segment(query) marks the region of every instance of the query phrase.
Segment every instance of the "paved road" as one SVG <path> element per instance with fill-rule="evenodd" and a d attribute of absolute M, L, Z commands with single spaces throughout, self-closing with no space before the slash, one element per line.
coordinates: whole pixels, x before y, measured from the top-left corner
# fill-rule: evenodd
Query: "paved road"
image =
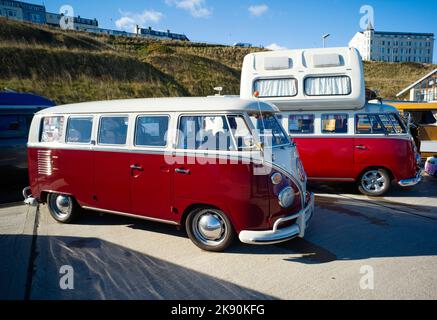
<path fill-rule="evenodd" d="M 50 217 L 45 207 L 40 208 L 35 249 L 30 259 L 33 270 L 28 285 L 28 295 L 34 299 L 213 299 L 437 299 L 437 180 L 428 177 L 420 187 L 408 190 L 397 188 L 385 198 L 371 199 L 354 193 L 350 186 L 314 185 L 317 195 L 316 215 L 305 239 L 294 240 L 280 245 L 262 247 L 237 244 L 228 252 L 219 254 L 203 252 L 192 245 L 185 233 L 170 226 L 116 216 L 87 213 L 78 224 L 68 226 L 55 223 Z M 61 290 L 59 286 L 60 276 L 59 271 L 62 265 L 71 265 L 74 270 L 74 290 Z M 374 272 L 374 290 L 360 289 L 360 269 L 364 266 L 371 266 Z M 11 209 L 0 208 L 0 219 Z M 29 236 L 9 235 L 13 239 Z M 20 206 L 14 210 L 25 210 Z"/>

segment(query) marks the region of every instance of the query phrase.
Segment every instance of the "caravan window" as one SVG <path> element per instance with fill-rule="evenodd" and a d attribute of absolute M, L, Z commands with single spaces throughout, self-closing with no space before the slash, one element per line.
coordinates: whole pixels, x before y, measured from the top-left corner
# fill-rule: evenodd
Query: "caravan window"
<path fill-rule="evenodd" d="M 289 118 L 289 126 L 288 124 L 289 130 L 289 134 L 310 134 L 314 133 L 314 122 L 315 116 L 311 114 L 301 114 L 297 115 L 290 115 Z"/>
<path fill-rule="evenodd" d="M 254 86 L 254 91 L 257 91 L 259 94 L 258 98 L 279 97 L 292 97 L 297 95 L 297 80 L 293 78 L 282 78 L 280 79 L 259 79 L 255 81 Z"/>
<path fill-rule="evenodd" d="M 347 95 L 351 94 L 351 79 L 347 76 L 327 76 L 323 77 L 309 77 L 305 79 L 305 94 L 309 96 L 326 96 Z"/>
<path fill-rule="evenodd" d="M 348 133 L 348 115 L 346 114 L 323 114 L 322 117 L 322 133 L 327 134 L 344 134 Z"/>
<path fill-rule="evenodd" d="M 376 114 L 361 114 L 356 116 L 356 133 L 359 134 L 380 134 L 385 133 L 385 129 L 381 122 L 379 118 Z"/>

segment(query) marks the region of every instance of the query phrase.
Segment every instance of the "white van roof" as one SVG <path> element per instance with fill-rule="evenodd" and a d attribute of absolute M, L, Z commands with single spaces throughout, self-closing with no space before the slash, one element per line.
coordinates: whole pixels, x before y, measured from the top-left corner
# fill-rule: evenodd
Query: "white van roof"
<path fill-rule="evenodd" d="M 100 113 L 147 112 L 205 112 L 218 111 L 216 112 L 249 111 L 279 112 L 279 109 L 272 104 L 253 99 L 250 100 L 224 96 L 215 97 L 175 98 L 157 98 L 139 99 L 113 100 L 81 103 L 75 104 L 63 105 L 42 110 L 37 114 L 77 114 Z"/>
<path fill-rule="evenodd" d="M 245 99 L 253 97 L 256 90 L 256 83 L 261 80 L 265 82 L 264 87 L 266 91 L 277 92 L 284 84 L 279 83 L 275 84 L 272 79 L 294 78 L 295 82 L 293 90 L 293 96 L 283 97 L 264 97 L 260 99 L 276 104 L 281 111 L 294 110 L 359 109 L 365 105 L 365 87 L 363 63 L 359 53 L 355 48 L 341 47 L 339 48 L 327 48 L 309 49 L 289 50 L 252 53 L 246 56 L 243 63 L 240 96 Z M 308 87 L 306 81 L 309 77 L 314 81 L 311 89 L 315 92 L 321 91 L 325 80 L 326 88 L 332 89 L 336 84 L 334 79 L 342 79 L 348 82 L 347 87 L 351 90 L 343 95 L 330 94 L 326 95 L 308 94 Z M 288 93 L 292 89 L 287 86 Z"/>

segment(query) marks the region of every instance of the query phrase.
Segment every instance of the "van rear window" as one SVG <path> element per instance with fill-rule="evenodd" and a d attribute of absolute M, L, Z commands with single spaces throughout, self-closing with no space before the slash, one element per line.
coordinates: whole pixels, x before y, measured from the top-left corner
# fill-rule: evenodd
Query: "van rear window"
<path fill-rule="evenodd" d="M 63 139 L 64 117 L 62 116 L 54 116 L 50 117 L 44 117 L 42 120 L 41 136 L 40 141 L 43 142 L 61 142 Z"/>

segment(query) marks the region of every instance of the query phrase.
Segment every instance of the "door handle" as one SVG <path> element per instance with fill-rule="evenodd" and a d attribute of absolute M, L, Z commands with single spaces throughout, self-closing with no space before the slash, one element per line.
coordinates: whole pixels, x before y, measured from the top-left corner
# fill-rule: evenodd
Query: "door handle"
<path fill-rule="evenodd" d="M 190 171 L 191 170 L 182 168 L 178 168 L 174 170 L 176 171 L 175 172 L 180 174 L 189 175 L 190 175 Z"/>
<path fill-rule="evenodd" d="M 133 170 L 144 171 L 143 167 L 139 165 L 132 165 L 130 166 L 131 170 Z"/>
<path fill-rule="evenodd" d="M 363 145 L 358 145 L 354 148 L 361 150 L 367 150 L 367 147 Z"/>

